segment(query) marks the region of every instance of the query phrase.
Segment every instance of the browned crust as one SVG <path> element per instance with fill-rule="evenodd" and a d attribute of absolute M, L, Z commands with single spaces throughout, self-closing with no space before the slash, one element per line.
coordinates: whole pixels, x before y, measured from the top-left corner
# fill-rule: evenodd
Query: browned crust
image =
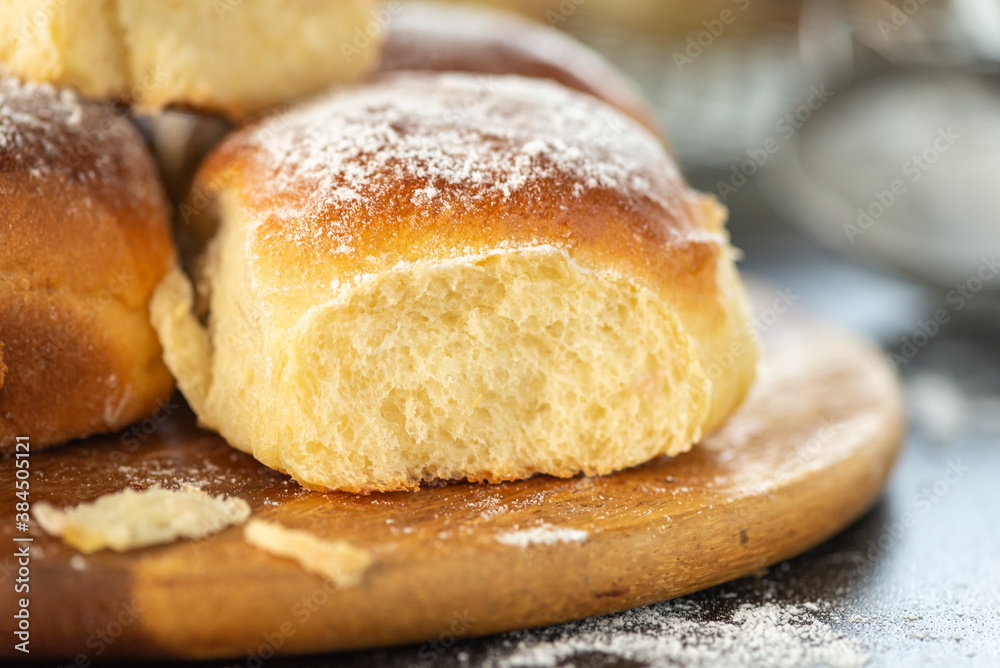
<path fill-rule="evenodd" d="M 10 450 L 17 435 L 29 436 L 34 447 L 41 448 L 74 438 L 118 428 L 152 411 L 172 391 L 172 381 L 161 360 L 159 344 L 148 320 L 148 302 L 153 289 L 174 261 L 175 254 L 164 196 L 153 164 L 140 137 L 124 115 L 110 105 L 82 101 L 79 115 L 70 120 L 49 113 L 53 90 L 44 86 L 19 90 L 16 102 L 33 119 L 16 129 L 0 153 L 0 335 L 6 372 L 0 390 L 0 451 Z"/>
<path fill-rule="evenodd" d="M 402 261 L 443 258 L 495 248 L 501 244 L 534 245 L 549 243 L 568 250 L 573 257 L 594 270 L 618 269 L 675 300 L 699 309 L 710 309 L 717 295 L 716 264 L 727 244 L 722 232 L 723 211 L 714 201 L 690 189 L 673 162 L 649 134 L 643 139 L 635 125 L 621 126 L 609 144 L 611 159 L 625 138 L 645 143 L 650 149 L 640 175 L 655 185 L 649 193 L 626 188 L 594 187 L 579 193 L 580 175 L 557 171 L 553 176 L 536 178 L 507 194 L 417 174 L 411 165 L 393 163 L 393 174 L 381 174 L 392 186 L 363 190 L 363 204 L 323 201 L 314 214 L 305 212 L 317 195 L 304 180 L 292 179 L 281 188 L 274 187 L 274 179 L 304 156 L 291 155 L 280 168 L 252 139 L 259 128 L 266 136 L 270 124 L 280 126 L 288 121 L 278 114 L 233 132 L 202 165 L 186 209 L 194 227 L 203 227 L 202 236 L 209 236 L 217 214 L 210 204 L 219 192 L 231 188 L 237 192 L 246 217 L 258 223 L 251 245 L 267 265 L 292 277 L 307 278 L 311 269 L 347 276 L 383 271 Z M 410 94 L 433 94 L 439 75 L 410 72 L 385 78 L 368 86 L 407 86 Z M 501 151 L 527 139 L 517 133 L 518 114 L 531 114 L 531 108 L 517 110 L 510 122 L 513 139 L 485 138 Z M 432 132 L 413 119 L 395 124 L 400 134 Z M 347 185 L 347 180 L 334 171 L 323 187 L 328 191 Z M 435 198 L 415 204 L 415 194 L 432 185 L 437 191 Z M 303 215 L 290 218 L 277 212 L 299 209 Z M 350 87 L 330 96 L 331 101 L 352 92 Z M 572 102 L 589 106 L 593 104 L 578 94 Z M 456 121 L 474 128 L 476 117 Z M 335 253 L 336 247 L 347 245 L 351 253 Z M 478 91 L 478 84 L 470 79 L 470 90 Z"/>
<path fill-rule="evenodd" d="M 328 230 L 352 222 L 348 237 L 336 236 L 355 250 L 346 257 L 332 253 L 335 245 L 296 246 L 287 242 L 287 221 L 267 218 L 252 237 L 251 247 L 263 263 L 292 279 L 296 274 L 305 280 L 313 270 L 323 273 L 334 267 L 336 275 L 349 276 L 382 272 L 401 262 L 447 258 L 462 254 L 484 252 L 506 244 L 521 246 L 549 243 L 563 249 L 584 266 L 597 271 L 617 270 L 694 309 L 710 308 L 717 295 L 716 270 L 723 247 L 715 234 L 708 234 L 699 201 L 690 195 L 679 197 L 675 208 L 667 209 L 652 202 L 609 190 L 596 190 L 579 197 L 572 195 L 572 183 L 561 179 L 541 179 L 538 189 L 519 192 L 506 201 L 488 201 L 464 208 L 428 205 L 419 209 L 410 202 L 410 194 L 426 186 L 423 179 L 412 177 L 400 180 L 399 189 L 367 204 L 368 215 L 335 208 L 313 224 L 322 231 L 325 222 L 331 225 L 319 238 L 335 238 Z M 244 173 L 238 188 L 245 195 L 254 190 L 253 170 Z"/>
<path fill-rule="evenodd" d="M 141 312 L 130 311 L 117 302 L 95 310 L 94 300 L 62 289 L 54 293 L 42 291 L 0 292 L 0 320 L 3 324 L 10 373 L 0 395 L 0 442 L 4 451 L 9 451 L 16 436 L 28 436 L 35 448 L 42 448 L 75 438 L 119 428 L 154 411 L 158 401 L 166 399 L 172 390 L 172 379 L 159 362 L 159 349 L 155 338 L 141 330 L 146 325 Z M 120 332 L 130 332 L 130 339 L 118 338 Z"/>
<path fill-rule="evenodd" d="M 414 2 L 403 5 L 390 24 L 381 56 L 379 71 L 383 73 L 402 70 L 453 71 L 498 75 L 514 74 L 534 78 L 550 79 L 576 90 L 592 95 L 616 107 L 655 133 L 663 134 L 656 115 L 637 85 L 598 54 L 560 31 L 511 13 L 492 8 L 458 6 L 436 2 Z"/>

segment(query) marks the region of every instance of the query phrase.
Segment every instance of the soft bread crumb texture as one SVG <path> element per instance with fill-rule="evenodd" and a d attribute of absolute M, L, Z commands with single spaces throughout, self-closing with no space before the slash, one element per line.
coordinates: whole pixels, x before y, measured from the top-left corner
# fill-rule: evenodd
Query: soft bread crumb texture
<path fill-rule="evenodd" d="M 245 523 L 251 514 L 247 502 L 237 497 L 212 496 L 190 485 L 173 491 L 155 485 L 141 491 L 128 488 L 70 508 L 59 509 L 46 502 L 35 503 L 32 513 L 39 524 L 47 533 L 59 537 L 69 545 L 84 553 L 91 553 L 106 549 L 122 552 L 172 542 L 182 538 L 199 539 L 215 534 L 228 527 Z"/>
<path fill-rule="evenodd" d="M 329 292 L 328 299 L 295 315 L 284 313 L 280 296 L 250 304 L 245 286 L 216 283 L 210 340 L 197 333 L 184 277 L 176 271 L 153 298 L 154 323 L 164 340 L 167 362 L 182 379 L 181 386 L 203 421 L 267 465 L 286 472 L 308 487 L 362 491 L 409 488 L 433 479 L 508 480 L 543 472 L 561 476 L 608 473 L 665 454 L 679 454 L 700 438 L 708 410 L 709 381 L 696 347 L 661 299 L 626 279 L 595 275 L 582 270 L 554 247 L 540 247 L 440 262 L 417 262 Z M 205 359 L 194 352 L 212 349 L 215 356 Z"/>
<path fill-rule="evenodd" d="M 177 268 L 159 285 L 150 307 L 167 363 L 201 422 L 262 462 L 311 488 L 360 492 L 407 489 L 438 479 L 497 481 L 547 475 L 604 474 L 688 449 L 740 404 L 753 378 L 756 354 L 747 307 L 723 226 L 724 210 L 713 200 L 689 190 L 657 138 L 610 106 L 547 81 L 499 76 L 487 88 L 472 74 L 410 74 L 338 91 L 236 131 L 207 159 L 181 217 L 204 246 L 190 279 Z"/>
<path fill-rule="evenodd" d="M 145 110 L 157 110 L 173 104 L 226 113 L 237 117 L 311 94 L 333 84 L 363 78 L 375 65 L 383 31 L 365 31 L 366 25 L 374 19 L 378 4 L 375 0 L 244 0 L 234 1 L 173 0 L 169 2 L 149 2 L 145 0 L 89 0 L 80 3 L 61 0 L 0 0 L 0 65 L 10 73 L 31 80 L 71 86 L 88 95 L 121 99 Z"/>
<path fill-rule="evenodd" d="M 372 554 L 343 540 L 325 540 L 307 531 L 287 528 L 277 523 L 254 518 L 244 527 L 244 537 L 249 544 L 272 555 L 298 562 L 305 570 L 323 577 L 340 587 L 349 587 L 359 584 L 373 560 Z"/>

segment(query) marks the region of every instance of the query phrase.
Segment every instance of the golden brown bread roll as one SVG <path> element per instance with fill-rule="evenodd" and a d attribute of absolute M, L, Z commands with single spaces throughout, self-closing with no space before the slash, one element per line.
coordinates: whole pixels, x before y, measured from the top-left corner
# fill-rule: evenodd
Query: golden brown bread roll
<path fill-rule="evenodd" d="M 380 60 L 379 71 L 384 72 L 404 70 L 453 71 L 500 75 L 510 74 L 554 80 L 573 89 L 595 96 L 615 106 L 654 132 L 660 132 L 656 116 L 638 86 L 598 54 L 562 32 L 511 13 L 485 7 L 465 6 L 434 2 L 413 2 L 401 5 L 390 23 Z"/>
<path fill-rule="evenodd" d="M 407 73 L 333 93 L 235 132 L 207 160 L 196 180 L 188 212 L 202 228 L 218 230 L 204 255 L 196 290 L 180 270 L 172 271 L 156 291 L 151 309 L 168 365 L 202 423 L 220 432 L 230 443 L 312 488 L 358 491 L 406 489 L 432 479 L 507 480 L 543 473 L 561 476 L 604 473 L 686 450 L 740 404 L 754 376 L 755 354 L 747 308 L 723 225 L 724 211 L 713 198 L 690 191 L 656 137 L 609 105 L 551 82 L 500 76 L 486 89 L 477 75 Z"/>
<path fill-rule="evenodd" d="M 377 0 L 174 0 L 167 2 L 140 0 L 0 0 L 0 67 L 21 78 L 71 86 L 89 95 L 122 100 L 144 110 L 158 110 L 170 105 L 180 105 L 238 117 L 320 91 L 330 85 L 365 77 L 375 64 L 382 31 L 376 19 Z"/>
<path fill-rule="evenodd" d="M 17 436 L 27 436 L 36 449 L 77 437 L 116 429 L 152 412 L 172 391 L 173 381 L 162 361 L 159 343 L 149 321 L 148 302 L 153 289 L 176 259 L 165 201 L 154 166 L 141 138 L 129 121 L 108 104 L 82 100 L 74 93 L 44 85 L 0 79 L 0 369 L 0 451 L 11 451 Z"/>

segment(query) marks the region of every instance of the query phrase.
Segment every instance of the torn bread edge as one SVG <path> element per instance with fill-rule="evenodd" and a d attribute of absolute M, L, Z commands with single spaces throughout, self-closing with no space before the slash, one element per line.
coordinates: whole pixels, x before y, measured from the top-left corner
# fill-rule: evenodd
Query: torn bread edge
<path fill-rule="evenodd" d="M 358 585 L 373 560 L 371 553 L 342 540 L 326 540 L 306 531 L 288 528 L 271 521 L 251 519 L 244 528 L 244 537 L 247 543 L 274 556 L 293 560 L 306 570 L 327 579 L 339 587 L 348 587 Z"/>
<path fill-rule="evenodd" d="M 129 487 L 99 497 L 92 501 L 61 509 L 46 502 L 36 503 L 31 512 L 42 529 L 83 553 L 89 554 L 104 549 L 120 552 L 173 542 L 182 538 L 193 539 L 205 538 L 231 526 L 242 525 L 250 518 L 251 510 L 246 501 L 238 497 L 212 496 L 191 485 L 184 485 L 178 490 L 167 489 L 157 484 L 140 491 Z"/>

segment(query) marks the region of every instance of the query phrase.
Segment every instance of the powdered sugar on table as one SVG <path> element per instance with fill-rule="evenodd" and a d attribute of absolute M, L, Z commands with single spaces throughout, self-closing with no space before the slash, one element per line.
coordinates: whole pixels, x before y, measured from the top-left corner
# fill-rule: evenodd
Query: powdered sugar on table
<path fill-rule="evenodd" d="M 584 530 L 557 527 L 547 524 L 528 529 L 518 530 L 497 534 L 494 539 L 501 544 L 520 547 L 527 547 L 535 545 L 553 545 L 559 543 L 583 542 L 590 535 Z"/>
<path fill-rule="evenodd" d="M 573 665 L 623 665 L 705 667 L 767 666 L 773 668 L 790 668 L 802 666 L 825 666 L 839 668 L 857 668 L 868 663 L 870 656 L 862 644 L 830 626 L 814 611 L 805 606 L 768 602 L 739 605 L 726 619 L 705 622 L 703 606 L 686 598 L 666 603 L 605 617 L 592 619 L 541 631 L 514 633 L 500 646 L 493 649 L 482 665 L 488 668 L 550 668 Z"/>

